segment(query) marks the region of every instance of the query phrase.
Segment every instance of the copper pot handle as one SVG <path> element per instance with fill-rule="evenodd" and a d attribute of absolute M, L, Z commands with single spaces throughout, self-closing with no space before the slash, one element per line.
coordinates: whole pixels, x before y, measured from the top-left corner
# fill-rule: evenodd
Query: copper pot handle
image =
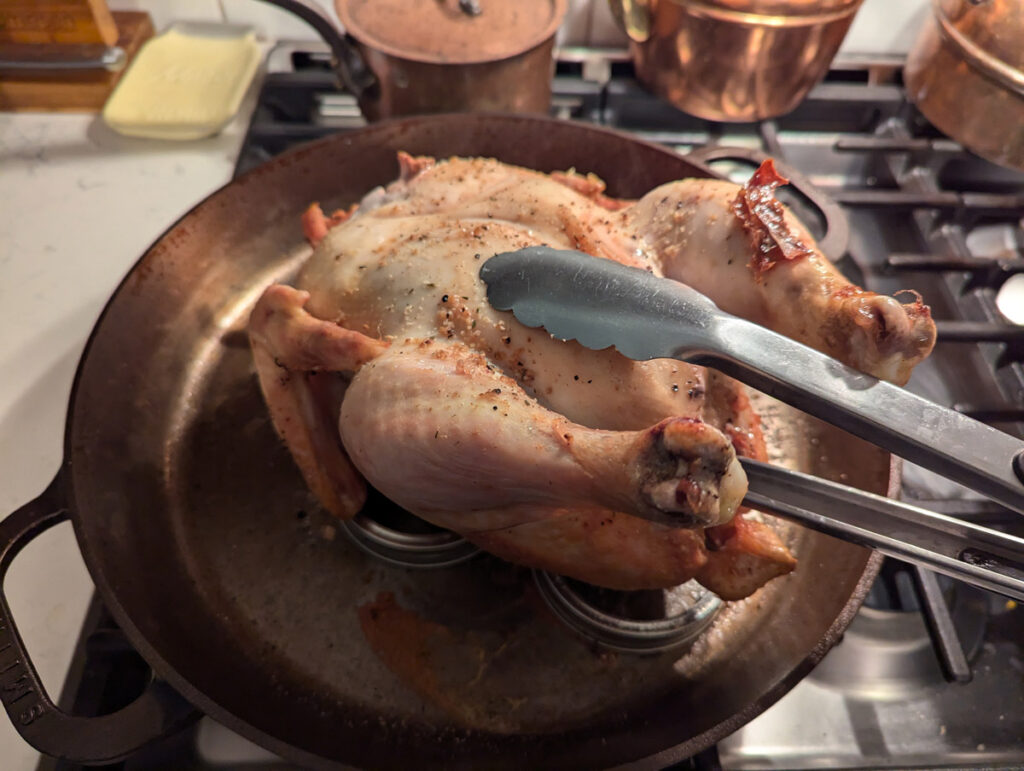
<path fill-rule="evenodd" d="M 651 14 L 650 5 L 651 0 L 607 0 L 612 14 L 618 24 L 631 40 L 638 43 L 642 43 L 649 39 Z"/>
<path fill-rule="evenodd" d="M 0 522 L 0 699 L 13 726 L 27 743 L 45 755 L 89 764 L 118 762 L 153 741 L 177 731 L 197 719 L 201 714 L 163 680 L 153 679 L 137 699 L 119 711 L 96 717 L 84 717 L 69 715 L 54 704 L 45 690 L 15 625 L 7 599 L 2 589 L 3 580 L 13 560 L 26 544 L 53 526 L 69 518 L 61 475 L 59 474 L 40 496 L 20 508 Z"/>
<path fill-rule="evenodd" d="M 351 40 L 347 36 L 322 9 L 310 0 L 260 0 L 266 3 L 277 6 L 299 17 L 313 27 L 331 48 L 333 62 L 336 70 L 344 86 L 360 101 L 374 98 L 379 89 L 378 81 Z"/>

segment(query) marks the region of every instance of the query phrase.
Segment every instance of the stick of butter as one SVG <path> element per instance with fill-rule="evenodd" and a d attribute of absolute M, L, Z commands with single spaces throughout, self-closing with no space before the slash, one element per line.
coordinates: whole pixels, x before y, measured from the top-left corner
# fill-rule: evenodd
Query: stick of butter
<path fill-rule="evenodd" d="M 218 133 L 235 115 L 259 65 L 261 51 L 252 29 L 228 26 L 183 24 L 176 25 L 144 45 L 108 100 L 102 113 L 105 121 L 111 128 L 125 135 L 150 138 L 183 140 L 203 138 Z"/>

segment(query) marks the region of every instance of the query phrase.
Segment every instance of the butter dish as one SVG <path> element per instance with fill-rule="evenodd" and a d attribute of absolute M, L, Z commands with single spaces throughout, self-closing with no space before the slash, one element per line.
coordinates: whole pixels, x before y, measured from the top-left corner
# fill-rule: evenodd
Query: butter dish
<path fill-rule="evenodd" d="M 218 133 L 236 114 L 259 65 L 262 52 L 251 26 L 193 23 L 179 23 L 146 43 L 104 107 L 103 118 L 113 130 L 129 136 L 175 140 L 199 139 Z"/>

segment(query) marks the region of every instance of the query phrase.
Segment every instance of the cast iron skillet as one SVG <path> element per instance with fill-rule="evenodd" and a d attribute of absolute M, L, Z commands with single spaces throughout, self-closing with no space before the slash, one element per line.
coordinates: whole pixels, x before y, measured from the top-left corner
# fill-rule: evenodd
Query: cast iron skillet
<path fill-rule="evenodd" d="M 3 600 L 0 607 L 0 693 L 10 718 L 25 739 L 44 753 L 83 761 L 112 761 L 195 718 L 193 706 L 289 760 L 310 766 L 429 767 L 658 767 L 693 754 L 736 729 L 779 698 L 821 659 L 853 617 L 879 565 L 866 550 L 793 526 L 782 526 L 801 566 L 745 602 L 732 604 L 689 652 L 646 657 L 601 653 L 559 625 L 535 595 L 528 572 L 486 556 L 443 570 L 413 572 L 376 563 L 349 545 L 315 504 L 269 423 L 254 376 L 244 331 L 248 311 L 264 285 L 290 276 L 305 256 L 298 218 L 310 201 L 342 206 L 397 176 L 396 150 L 433 155 L 487 156 L 546 171 L 572 167 L 604 177 L 614 196 L 635 197 L 670 179 L 711 175 L 707 168 L 658 147 L 607 130 L 533 117 L 461 115 L 405 119 L 335 136 L 295 149 L 231 183 L 200 204 L 159 239 L 125 278 L 100 317 L 79 365 L 66 425 L 64 462 L 54 482 L 42 495 L 0 523 L 0 574 L 28 540 L 68 517 L 103 602 L 158 676 L 138 700 L 118 713 L 92 720 L 65 716 L 45 695 Z M 896 477 L 888 454 L 777 404 L 760 403 L 777 459 L 881 493 L 894 493 Z"/>

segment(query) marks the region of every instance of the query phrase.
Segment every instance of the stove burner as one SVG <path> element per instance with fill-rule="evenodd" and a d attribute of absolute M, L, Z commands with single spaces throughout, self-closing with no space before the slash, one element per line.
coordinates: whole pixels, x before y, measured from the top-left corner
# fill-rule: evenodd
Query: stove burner
<path fill-rule="evenodd" d="M 931 689 L 944 686 L 950 678 L 936 654 L 935 642 L 924 615 L 920 611 L 906 566 L 894 563 L 905 569 L 895 573 L 895 581 L 887 582 L 884 570 L 865 604 L 846 631 L 842 640 L 809 676 L 818 683 L 835 689 L 849 697 L 881 701 L 902 701 L 911 699 Z M 949 615 L 953 628 L 966 654 L 964 663 L 978 654 L 984 634 L 988 612 L 985 593 L 965 585 L 943 579 L 950 596 Z M 895 586 L 895 593 L 881 598 L 877 591 L 878 584 Z M 970 679 L 969 668 L 967 678 L 955 678 L 962 682 Z"/>
<path fill-rule="evenodd" d="M 390 564 L 410 568 L 439 568 L 448 567 L 464 562 L 480 553 L 479 548 L 455 533 L 435 526 L 409 513 L 392 503 L 372 489 L 363 510 L 353 518 L 342 522 L 341 528 L 354 544 L 367 553 Z"/>
<path fill-rule="evenodd" d="M 694 581 L 664 590 L 634 591 L 628 592 L 605 589 L 535 569 L 533 573 L 537 587 L 548 606 L 562 622 L 586 638 L 606 648 L 620 652 L 653 654 L 684 647 L 695 640 L 709 625 L 722 605 L 718 597 Z"/>

